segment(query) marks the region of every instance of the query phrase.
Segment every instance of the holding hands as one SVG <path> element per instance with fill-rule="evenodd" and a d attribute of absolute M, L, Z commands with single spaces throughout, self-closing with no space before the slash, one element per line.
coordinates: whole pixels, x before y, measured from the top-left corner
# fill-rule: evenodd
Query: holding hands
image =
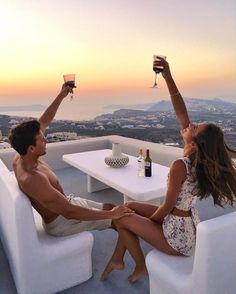
<path fill-rule="evenodd" d="M 111 210 L 112 216 L 111 214 L 111 219 L 116 220 L 114 219 L 119 219 L 125 216 L 130 216 L 134 214 L 135 212 L 131 209 L 125 205 L 118 205 L 120 206 L 116 206 Z"/>

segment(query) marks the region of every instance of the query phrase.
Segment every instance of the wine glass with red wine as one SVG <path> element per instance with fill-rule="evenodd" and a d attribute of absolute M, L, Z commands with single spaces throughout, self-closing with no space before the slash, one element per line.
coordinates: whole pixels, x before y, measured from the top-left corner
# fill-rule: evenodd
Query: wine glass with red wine
<path fill-rule="evenodd" d="M 159 77 L 158 75 L 161 71 L 162 73 L 163 67 L 159 66 L 154 66 L 154 62 L 160 60 L 159 56 L 160 57 L 164 59 L 166 59 L 166 56 L 160 55 L 153 55 L 153 70 L 155 73 L 155 78 L 153 88 L 156 88 L 157 87 L 158 77 Z"/>
<path fill-rule="evenodd" d="M 75 81 L 75 74 L 65 74 L 67 75 L 63 75 L 65 85 L 68 86 L 73 89 L 74 88 L 76 88 Z M 71 101 L 73 98 L 73 91 L 71 94 Z"/>

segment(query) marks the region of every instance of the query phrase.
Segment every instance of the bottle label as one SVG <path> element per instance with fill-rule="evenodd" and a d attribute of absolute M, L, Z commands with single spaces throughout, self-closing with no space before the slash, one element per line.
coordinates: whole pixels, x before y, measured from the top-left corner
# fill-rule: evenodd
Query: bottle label
<path fill-rule="evenodd" d="M 145 167 L 150 167 L 151 166 L 151 162 L 145 162 Z"/>

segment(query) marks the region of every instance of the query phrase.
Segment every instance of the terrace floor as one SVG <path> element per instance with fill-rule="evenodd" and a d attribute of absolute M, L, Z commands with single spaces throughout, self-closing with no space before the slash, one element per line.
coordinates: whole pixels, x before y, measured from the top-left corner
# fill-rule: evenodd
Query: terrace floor
<path fill-rule="evenodd" d="M 73 294 L 77 293 L 84 294 L 106 294 L 110 293 L 115 294 L 121 293 L 126 294 L 149 294 L 149 282 L 148 277 L 144 277 L 134 284 L 130 285 L 127 280 L 128 275 L 132 272 L 134 264 L 128 252 L 125 257 L 126 268 L 122 271 L 112 272 L 108 280 L 104 282 L 99 281 L 100 275 L 112 253 L 116 242 L 117 234 L 114 230 L 109 229 L 104 231 L 93 231 L 94 239 L 94 243 L 92 255 L 93 269 L 93 276 L 87 281 L 75 287 L 59 292 L 65 294 Z M 123 202 L 123 196 L 118 192 L 112 189 L 109 189 L 94 193 L 87 193 L 86 188 L 86 175 L 74 168 L 70 167 L 55 171 L 60 180 L 66 194 L 73 193 L 78 194 L 86 198 L 101 202 L 110 202 L 114 204 L 119 204 Z M 17 294 L 12 276 L 9 267 L 8 262 L 1 243 L 0 241 L 0 293 L 9 294 Z M 214 207 L 211 200 L 204 200 L 197 203 L 201 220 L 205 220 L 214 217 L 236 210 L 236 208 L 229 208 L 223 209 Z M 145 254 L 146 255 L 152 248 L 150 245 L 143 241 L 141 241 L 141 245 Z"/>

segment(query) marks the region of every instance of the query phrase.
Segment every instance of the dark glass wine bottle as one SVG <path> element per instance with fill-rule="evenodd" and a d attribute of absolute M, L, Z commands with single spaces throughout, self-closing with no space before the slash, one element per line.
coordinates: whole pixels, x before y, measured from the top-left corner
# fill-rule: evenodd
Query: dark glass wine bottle
<path fill-rule="evenodd" d="M 152 175 L 152 161 L 150 157 L 149 150 L 148 148 L 146 151 L 145 166 L 145 176 L 147 177 L 151 177 Z"/>

